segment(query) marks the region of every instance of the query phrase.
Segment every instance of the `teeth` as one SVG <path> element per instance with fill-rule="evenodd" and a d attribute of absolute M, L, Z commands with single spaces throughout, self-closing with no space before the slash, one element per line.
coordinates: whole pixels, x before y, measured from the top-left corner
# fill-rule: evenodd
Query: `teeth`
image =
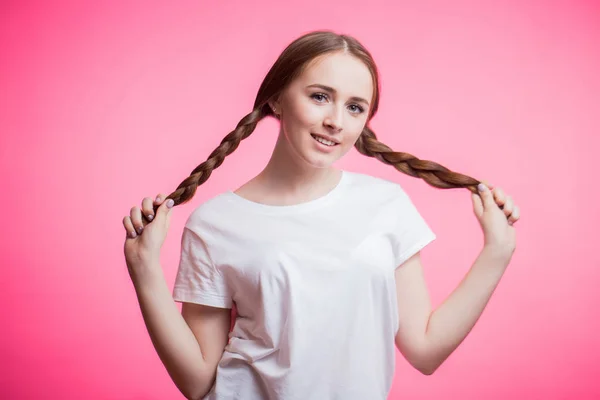
<path fill-rule="evenodd" d="M 313 136 L 317 141 L 328 146 L 334 146 L 336 143 L 325 139 L 317 136 Z"/>

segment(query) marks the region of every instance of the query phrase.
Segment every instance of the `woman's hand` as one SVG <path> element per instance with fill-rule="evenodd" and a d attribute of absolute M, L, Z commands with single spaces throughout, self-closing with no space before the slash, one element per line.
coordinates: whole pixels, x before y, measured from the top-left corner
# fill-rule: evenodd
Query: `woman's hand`
<path fill-rule="evenodd" d="M 509 262 L 516 247 L 516 233 L 513 224 L 519 220 L 520 216 L 520 212 L 519 207 L 515 205 L 511 197 L 506 195 L 502 189 L 494 187 L 486 183 L 479 185 L 479 195 L 472 194 L 474 213 L 478 220 L 482 228 L 484 236 L 484 247 L 491 249 L 497 254 L 504 258 L 507 264 Z"/>
<path fill-rule="evenodd" d="M 160 250 L 165 239 L 170 225 L 170 216 L 173 203 L 172 198 L 165 202 L 166 195 L 160 193 L 154 201 L 149 197 L 142 199 L 142 208 L 135 206 L 131 208 L 129 216 L 124 217 L 123 223 L 127 236 L 124 246 L 124 250 L 126 261 L 131 278 L 135 280 L 139 276 L 144 274 L 152 261 L 158 261 L 154 264 L 158 265 Z M 154 208 L 155 204 L 158 207 L 155 216 Z"/>

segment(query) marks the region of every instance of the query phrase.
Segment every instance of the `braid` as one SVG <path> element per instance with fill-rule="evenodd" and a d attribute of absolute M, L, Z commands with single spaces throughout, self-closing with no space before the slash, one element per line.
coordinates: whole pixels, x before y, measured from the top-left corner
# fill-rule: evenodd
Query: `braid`
<path fill-rule="evenodd" d="M 248 137 L 255 129 L 259 121 L 263 119 L 267 114 L 262 107 L 255 109 L 240 120 L 235 129 L 223 138 L 219 146 L 211 153 L 206 161 L 196 167 L 186 179 L 180 183 L 176 190 L 165 198 L 174 200 L 174 206 L 185 203 L 192 198 L 197 188 L 208 180 L 213 170 L 219 167 L 223 162 L 226 157 L 236 150 L 242 140 Z M 154 205 L 154 210 L 156 213 L 158 206 Z"/>
<path fill-rule="evenodd" d="M 354 146 L 362 154 L 367 156 L 376 158 L 386 164 L 394 166 L 399 171 L 411 176 L 423 179 L 430 185 L 435 187 L 444 189 L 453 188 L 466 188 L 474 193 L 478 193 L 477 185 L 481 182 L 471 177 L 450 170 L 434 162 L 425 160 L 421 160 L 408 153 L 400 152 L 396 152 L 386 145 L 377 140 L 375 133 L 369 128 L 365 126 L 362 133 Z"/>

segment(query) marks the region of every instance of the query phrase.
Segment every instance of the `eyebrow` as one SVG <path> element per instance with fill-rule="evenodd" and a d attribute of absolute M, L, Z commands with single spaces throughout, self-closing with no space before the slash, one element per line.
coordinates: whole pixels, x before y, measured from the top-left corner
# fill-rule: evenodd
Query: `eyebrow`
<path fill-rule="evenodd" d="M 319 84 L 313 84 L 306 87 L 309 88 L 319 88 L 332 93 L 337 93 L 337 91 L 333 88 L 325 85 Z M 350 98 L 350 100 L 358 102 L 362 102 L 366 104 L 368 106 L 370 105 L 368 101 L 360 97 L 355 96 Z"/>

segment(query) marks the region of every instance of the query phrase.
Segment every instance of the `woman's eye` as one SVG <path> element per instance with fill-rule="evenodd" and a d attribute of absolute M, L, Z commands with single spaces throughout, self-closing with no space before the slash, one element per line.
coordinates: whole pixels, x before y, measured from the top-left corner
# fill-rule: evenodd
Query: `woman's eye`
<path fill-rule="evenodd" d="M 354 109 L 353 112 L 358 113 L 362 113 L 364 111 L 363 107 L 362 107 L 358 105 L 354 104 L 350 106 L 355 108 Z"/>
<path fill-rule="evenodd" d="M 311 96 L 314 100 L 320 101 L 321 98 L 326 98 L 326 95 L 321 93 L 316 93 Z"/>

